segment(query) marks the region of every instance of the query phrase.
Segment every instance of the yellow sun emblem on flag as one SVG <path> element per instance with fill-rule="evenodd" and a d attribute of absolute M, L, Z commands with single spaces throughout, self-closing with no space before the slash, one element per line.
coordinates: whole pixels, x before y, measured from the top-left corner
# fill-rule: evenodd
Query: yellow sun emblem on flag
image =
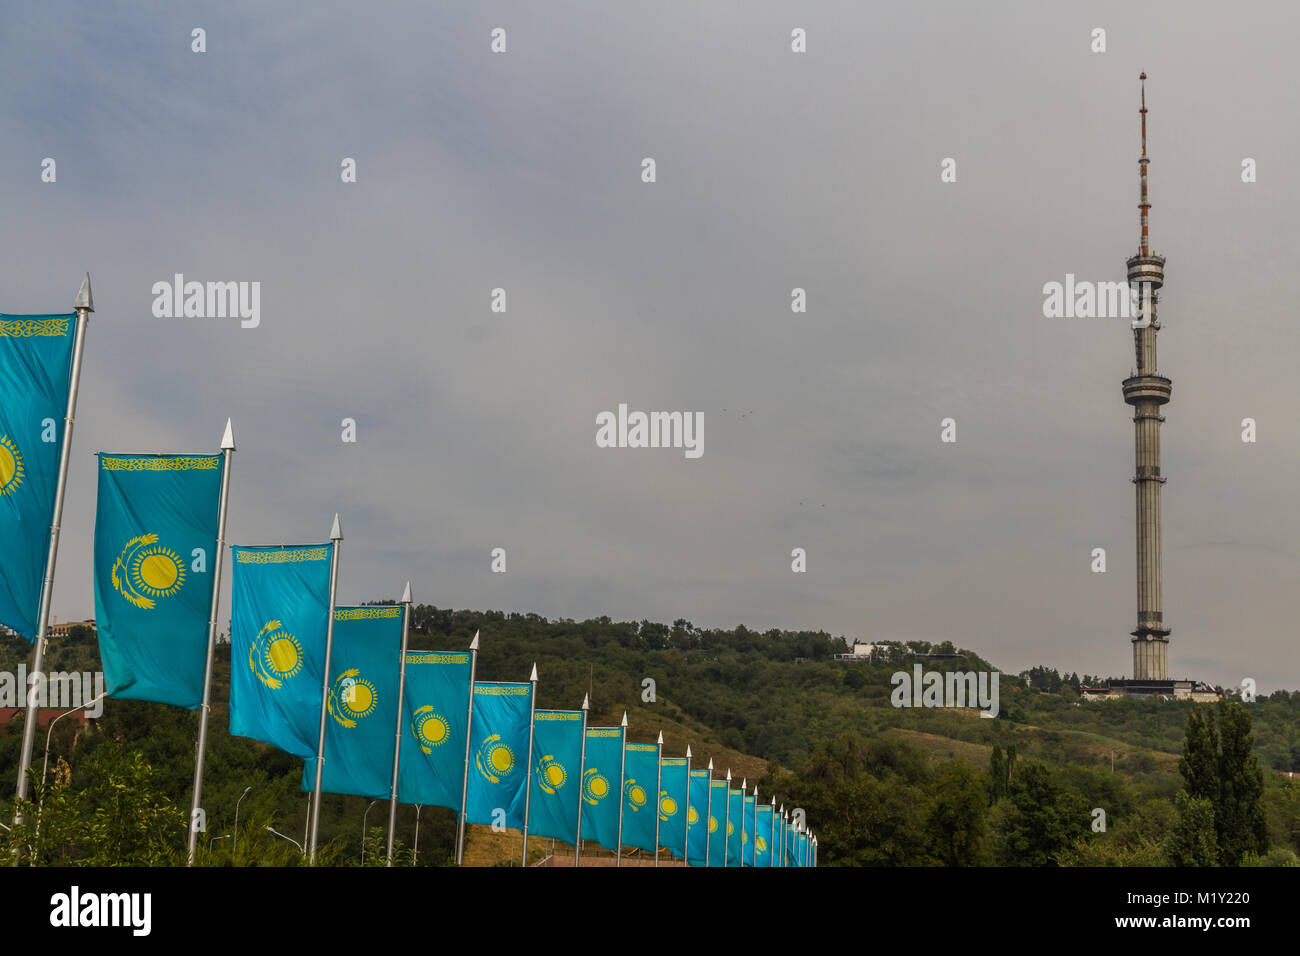
<path fill-rule="evenodd" d="M 442 744 L 448 739 L 450 731 L 447 720 L 441 715 L 435 712 L 433 706 L 425 706 L 418 709 L 413 716 L 411 730 L 423 753 L 431 754 L 434 748 Z"/>
<path fill-rule="evenodd" d="M 327 710 L 342 727 L 349 729 L 356 728 L 358 720 L 365 718 L 374 710 L 377 702 L 377 695 L 373 683 L 361 677 L 359 669 L 351 668 L 340 674 L 333 684 L 327 703 Z"/>
<path fill-rule="evenodd" d="M 688 807 L 688 825 L 693 826 L 698 824 L 700 817 L 698 811 L 695 807 Z"/>
<path fill-rule="evenodd" d="M 594 768 L 585 771 L 583 785 L 583 798 L 590 805 L 595 806 L 610 793 L 610 782 Z"/>
<path fill-rule="evenodd" d="M 16 444 L 6 435 L 0 437 L 0 496 L 9 494 L 21 484 L 25 473 L 21 455 Z"/>
<path fill-rule="evenodd" d="M 768 847 L 766 840 L 762 836 L 758 836 L 756 840 L 756 846 L 757 852 L 764 853 L 767 851 Z"/>
<path fill-rule="evenodd" d="M 675 799 L 669 795 L 667 791 L 661 791 L 660 798 L 660 811 L 659 816 L 661 821 L 667 821 L 672 817 L 676 815 L 678 811 L 678 805 Z"/>
<path fill-rule="evenodd" d="M 515 757 L 510 747 L 502 741 L 500 736 L 495 734 L 486 738 L 476 752 L 475 761 L 479 772 L 491 783 L 498 784 L 513 771 L 515 764 Z"/>
<path fill-rule="evenodd" d="M 629 807 L 635 812 L 639 812 L 646 804 L 648 799 L 648 795 L 644 786 L 637 783 L 635 779 L 629 779 L 625 785 L 625 798 Z"/>
<path fill-rule="evenodd" d="M 183 587 L 186 579 L 184 563 L 175 552 L 157 545 L 159 539 L 157 534 L 145 534 L 129 540 L 116 560 L 111 571 L 111 580 L 114 587 L 128 602 L 144 610 L 151 610 L 157 605 L 157 599 L 174 595 Z"/>
<path fill-rule="evenodd" d="M 716 832 L 718 829 L 718 822 L 716 818 L 710 815 L 709 820 L 708 828 L 710 833 Z"/>
<path fill-rule="evenodd" d="M 281 621 L 273 620 L 266 623 L 253 641 L 249 651 L 249 666 L 263 684 L 272 690 L 279 689 L 285 681 L 297 675 L 303 667 L 303 655 L 301 646 L 296 637 L 281 628 Z"/>
<path fill-rule="evenodd" d="M 537 776 L 539 785 L 544 792 L 552 795 L 564 786 L 567 781 L 567 770 L 554 759 L 553 755 L 544 755 L 537 763 Z"/>
<path fill-rule="evenodd" d="M 734 834 L 734 825 L 728 820 L 726 827 L 726 835 L 729 837 Z"/>

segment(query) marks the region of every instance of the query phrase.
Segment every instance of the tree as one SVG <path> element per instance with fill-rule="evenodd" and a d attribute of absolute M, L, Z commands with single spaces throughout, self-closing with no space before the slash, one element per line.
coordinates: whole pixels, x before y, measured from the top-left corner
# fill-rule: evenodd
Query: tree
<path fill-rule="evenodd" d="M 1176 795 L 1175 802 L 1179 812 L 1179 821 L 1170 833 L 1165 843 L 1165 854 L 1171 865 L 1180 867 L 1195 866 L 1214 866 L 1219 863 L 1214 810 L 1210 800 L 1200 797 L 1193 797 L 1185 789 Z"/>
<path fill-rule="evenodd" d="M 990 806 L 1008 794 L 1013 776 L 1016 758 L 1016 751 L 1014 746 L 1008 747 L 1005 755 L 999 744 L 994 743 L 988 772 L 990 780 L 988 789 Z"/>
<path fill-rule="evenodd" d="M 933 789 L 934 799 L 926 824 L 935 857 L 947 866 L 977 866 L 989 863 L 988 836 L 986 822 L 988 799 L 982 778 L 976 769 L 961 760 L 942 765 Z"/>
<path fill-rule="evenodd" d="M 1238 866 L 1247 853 L 1262 854 L 1268 849 L 1267 828 L 1262 804 L 1263 776 L 1253 751 L 1253 736 L 1250 715 L 1241 704 L 1221 699 L 1213 708 L 1195 708 L 1189 711 L 1186 724 L 1184 754 L 1179 764 L 1188 799 L 1206 801 L 1211 808 L 1219 865 Z M 1196 821 L 1201 820 L 1202 812 L 1189 801 L 1186 805 Z"/>
<path fill-rule="evenodd" d="M 1090 817 L 1081 799 L 1077 795 L 1064 793 L 1053 779 L 1047 767 L 1037 762 L 1026 762 L 1020 769 L 1010 787 L 1007 799 L 997 804 L 995 816 L 997 833 L 996 841 L 998 862 L 1004 865 L 1046 866 L 1057 864 L 1057 858 L 1070 848 L 1074 840 L 1087 830 Z"/>

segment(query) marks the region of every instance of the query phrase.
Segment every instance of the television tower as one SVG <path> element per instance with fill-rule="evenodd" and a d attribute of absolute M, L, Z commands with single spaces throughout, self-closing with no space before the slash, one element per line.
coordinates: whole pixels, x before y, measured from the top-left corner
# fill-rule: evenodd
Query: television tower
<path fill-rule="evenodd" d="M 1152 252 L 1149 245 L 1148 160 L 1146 142 L 1145 72 L 1141 74 L 1141 95 L 1140 220 L 1140 241 L 1138 253 L 1126 261 L 1129 287 L 1139 290 L 1141 310 L 1133 325 L 1137 368 L 1123 383 L 1124 401 L 1134 407 L 1136 516 L 1137 598 L 1137 626 L 1133 633 L 1133 679 L 1143 681 L 1168 681 L 1167 647 L 1170 630 L 1163 620 L 1161 520 L 1161 487 L 1165 481 L 1160 468 L 1160 426 L 1164 419 L 1159 409 L 1170 401 L 1172 380 L 1157 373 L 1156 338 L 1160 325 L 1156 315 L 1157 294 L 1163 283 L 1165 258 Z"/>

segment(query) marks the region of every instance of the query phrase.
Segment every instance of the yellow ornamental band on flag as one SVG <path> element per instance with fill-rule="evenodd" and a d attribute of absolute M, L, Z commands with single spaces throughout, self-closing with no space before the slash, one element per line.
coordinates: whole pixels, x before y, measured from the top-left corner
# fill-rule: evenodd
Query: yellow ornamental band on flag
<path fill-rule="evenodd" d="M 587 732 L 588 737 L 595 738 L 612 738 L 621 736 L 621 730 L 616 728 L 611 729 L 589 729 Z"/>
<path fill-rule="evenodd" d="M 686 766 L 686 762 L 685 758 L 666 758 L 662 760 L 662 765 L 666 767 Z"/>
<path fill-rule="evenodd" d="M 476 685 L 474 691 L 475 695 L 496 696 L 527 696 L 530 692 L 531 688 L 528 686 L 484 686 Z"/>
<path fill-rule="evenodd" d="M 582 717 L 581 713 L 561 712 L 548 712 L 540 711 L 535 714 L 535 720 L 540 721 L 580 721 Z"/>
<path fill-rule="evenodd" d="M 396 606 L 391 607 L 371 608 L 361 608 L 335 611 L 335 621 L 346 621 L 368 619 L 390 619 L 400 617 L 403 608 Z"/>
<path fill-rule="evenodd" d="M 406 659 L 407 664 L 437 663 L 442 664 L 470 664 L 470 655 L 466 653 L 442 653 L 408 652 Z"/>
<path fill-rule="evenodd" d="M 100 455 L 100 464 L 103 469 L 109 471 L 168 471 L 213 470 L 217 469 L 220 461 L 220 456 L 186 457 L 149 457 L 123 458 Z"/>
<path fill-rule="evenodd" d="M 320 561 L 328 559 L 328 547 L 304 549 L 288 549 L 273 551 L 250 551 L 235 549 L 236 560 L 242 564 L 274 564 L 295 563 L 311 561 Z"/>
<path fill-rule="evenodd" d="M 17 338 L 62 336 L 67 334 L 70 320 L 66 318 L 53 318 L 42 320 L 18 319 L 0 320 L 0 337 L 13 337 Z"/>
<path fill-rule="evenodd" d="M 657 752 L 657 745 L 649 744 L 643 744 L 629 743 L 626 748 L 628 751 L 641 752 Z"/>

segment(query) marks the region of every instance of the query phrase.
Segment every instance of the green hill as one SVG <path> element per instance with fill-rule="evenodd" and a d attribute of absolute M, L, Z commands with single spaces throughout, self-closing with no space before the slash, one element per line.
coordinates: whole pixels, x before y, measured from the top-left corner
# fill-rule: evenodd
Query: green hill
<path fill-rule="evenodd" d="M 972 651 L 920 642 L 882 646 L 874 663 L 835 660 L 847 649 L 842 639 L 820 632 L 697 629 L 689 623 L 547 620 L 536 615 L 449 610 L 419 604 L 413 614 L 411 649 L 463 649 L 480 630 L 479 680 L 524 680 L 535 661 L 539 669 L 538 707 L 576 708 L 590 692 L 592 725 L 615 725 L 626 710 L 631 740 L 650 741 L 662 730 L 667 755 L 682 754 L 689 743 L 699 766 L 712 757 L 716 771 L 758 781 L 761 793 L 808 812 L 808 825 L 821 836 L 822 863 L 903 863 L 984 862 L 1023 862 L 1003 839 L 1014 828 L 989 768 L 1010 756 L 1015 768 L 1043 767 L 1044 781 L 1067 807 L 1066 846 L 1084 838 L 1092 809 L 1104 807 L 1112 825 L 1092 844 L 1108 846 L 1140 820 L 1147 833 L 1166 835 L 1173 825 L 1173 799 L 1183 783 L 1178 768 L 1190 703 L 1160 701 L 1080 701 L 1077 677 L 1037 668 L 1022 676 L 1002 675 L 997 719 L 981 719 L 975 711 L 891 705 L 892 675 L 921 663 L 927 671 L 990 671 L 996 668 Z M 308 798 L 298 791 L 302 762 L 276 749 L 228 734 L 229 646 L 219 648 L 205 799 L 214 862 L 253 862 L 278 852 L 291 863 L 298 852 L 266 826 L 301 842 Z M 51 745 L 73 792 L 86 792 L 93 784 L 78 768 L 118 766 L 133 751 L 152 769 L 151 791 L 175 807 L 188 807 L 197 716 L 192 712 L 140 702 L 109 701 L 97 725 L 79 732 L 60 726 Z M 1300 769 L 1300 693 L 1278 692 L 1251 705 L 1255 755 L 1264 773 L 1270 844 L 1279 852 L 1299 850 L 1300 789 L 1276 771 Z M 366 829 L 386 824 L 387 806 L 359 798 L 329 795 L 323 802 L 321 837 L 339 863 L 359 861 Z M 970 857 L 936 851 L 935 818 L 944 812 L 947 787 L 967 813 L 981 797 L 988 842 Z M 420 814 L 419 863 L 445 863 L 453 852 L 455 819 L 451 811 L 428 807 Z M 98 662 L 93 636 L 77 631 L 50 649 L 48 670 L 96 670 Z M 471 838 L 470 862 L 499 861 L 518 853 L 518 841 Z M 0 737 L 0 780 L 13 781 L 20 717 Z M 25 641 L 0 641 L 0 669 L 12 671 L 30 654 Z M 400 809 L 398 837 L 407 845 L 414 839 L 415 808 Z M 1059 862 L 1098 862 L 1077 846 Z M 237 847 L 233 838 L 234 810 L 245 788 Z M 368 863 L 381 852 L 367 845 Z M 861 821 L 859 802 L 871 810 Z"/>

